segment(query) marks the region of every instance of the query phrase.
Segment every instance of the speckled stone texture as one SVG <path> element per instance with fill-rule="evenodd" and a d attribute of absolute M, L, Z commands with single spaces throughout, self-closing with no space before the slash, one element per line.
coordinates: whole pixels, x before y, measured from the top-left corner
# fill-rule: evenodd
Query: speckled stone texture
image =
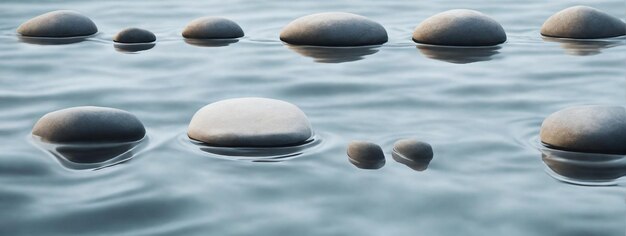
<path fill-rule="evenodd" d="M 545 36 L 562 38 L 585 39 L 593 39 L 614 37 L 626 35 L 626 24 L 618 18 L 591 7 L 585 6 L 574 6 L 558 12 L 553 15 L 546 20 L 541 29 L 541 34 Z"/>
<path fill-rule="evenodd" d="M 68 10 L 57 10 L 59 11 L 54 11 L 43 14 L 29 20 L 19 26 L 17 31 L 21 36 L 34 37 L 70 37 L 87 36 L 92 35 L 98 32 L 98 30 L 94 22 L 87 17 L 77 12 Z"/>
<path fill-rule="evenodd" d="M 456 9 L 440 13 L 428 18 L 419 24 L 414 31 L 412 39 L 417 43 L 448 46 L 492 46 L 504 43 L 508 39 L 503 28 L 498 22 L 486 15 L 478 11 L 463 9 Z"/>

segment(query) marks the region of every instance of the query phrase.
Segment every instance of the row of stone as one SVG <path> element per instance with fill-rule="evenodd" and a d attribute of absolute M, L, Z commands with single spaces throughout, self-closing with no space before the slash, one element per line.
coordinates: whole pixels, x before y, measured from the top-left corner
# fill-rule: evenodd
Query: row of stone
<path fill-rule="evenodd" d="M 229 147 L 281 147 L 297 145 L 308 142 L 313 136 L 311 125 L 303 111 L 293 104 L 279 100 L 263 98 L 235 98 L 212 103 L 198 110 L 191 120 L 188 129 L 189 138 L 214 146 Z M 540 134 L 541 140 L 545 145 L 557 149 L 570 151 L 613 154 L 626 154 L 626 108 L 619 106 L 581 106 L 561 110 L 547 117 L 542 125 Z M 119 109 L 99 107 L 74 107 L 52 112 L 45 115 L 35 124 L 32 133 L 43 141 L 54 143 L 92 143 L 131 142 L 141 140 L 145 135 L 145 129 L 141 121 L 130 113 Z M 372 143 L 357 142 L 350 145 L 348 153 L 352 161 L 370 163 L 380 160 L 382 151 L 377 151 L 380 147 Z M 400 142 L 395 145 L 400 157 L 411 160 L 425 160 L 433 157 L 429 144 L 418 142 Z"/>
<path fill-rule="evenodd" d="M 363 16 L 340 12 L 330 12 L 310 15 L 296 19 L 283 28 L 280 34 L 280 39 L 287 43 L 298 45 L 327 46 L 360 46 L 385 44 L 388 40 L 387 32 L 382 25 Z M 416 43 L 450 46 L 491 46 L 503 43 L 508 39 L 504 30 L 498 22 L 486 15 L 477 11 L 464 9 L 457 9 L 443 12 L 426 19 L 418 25 L 414 31 L 412 38 Z M 574 6 L 558 12 L 546 20 L 541 29 L 541 34 L 550 37 L 581 39 L 592 39 L 622 36 L 626 34 L 626 24 L 619 19 L 594 8 L 583 6 Z M 20 25 L 17 32 L 23 36 L 32 37 L 74 37 L 94 35 L 98 31 L 96 26 L 88 17 L 73 11 L 61 10 L 47 13 L 36 17 Z M 183 37 L 193 39 L 232 39 L 245 36 L 239 24 L 227 19 L 218 17 L 202 17 L 189 23 L 182 32 Z M 151 31 L 135 28 L 128 28 L 115 35 L 113 41 L 121 43 L 150 43 L 156 41 L 156 37 Z"/>

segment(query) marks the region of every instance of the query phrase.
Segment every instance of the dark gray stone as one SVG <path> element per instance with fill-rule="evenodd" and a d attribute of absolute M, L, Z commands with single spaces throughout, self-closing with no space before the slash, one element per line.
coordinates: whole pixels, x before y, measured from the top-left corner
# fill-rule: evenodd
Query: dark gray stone
<path fill-rule="evenodd" d="M 203 17 L 193 20 L 183 29 L 182 36 L 189 39 L 230 39 L 242 37 L 244 36 L 244 32 L 238 24 L 231 20 L 219 17 L 207 17 Z"/>
<path fill-rule="evenodd" d="M 94 143 L 117 142 L 129 142 L 141 140 L 145 135 L 145 128 L 139 119 L 129 112 L 113 108 L 86 106 L 74 107 L 51 112 L 43 116 L 35 125 L 32 131 L 33 135 L 40 137 L 42 141 L 58 143 Z"/>
<path fill-rule="evenodd" d="M 562 38 L 585 39 L 592 39 L 614 37 L 621 36 L 626 34 L 626 24 L 618 18 L 591 7 L 585 6 L 575 6 L 573 7 L 567 8 L 554 14 L 546 20 L 541 29 L 541 34 L 545 36 Z"/>
<path fill-rule="evenodd" d="M 359 168 L 364 169 L 378 169 L 384 166 L 385 162 L 385 157 L 381 147 L 374 143 L 363 141 L 352 141 L 348 146 L 347 153 L 349 161 L 353 164 Z"/>
<path fill-rule="evenodd" d="M 113 37 L 113 41 L 115 42 L 122 43 L 130 43 L 128 44 L 137 43 L 151 43 L 156 41 L 156 36 L 151 32 L 147 30 L 138 28 L 127 28 L 119 32 Z"/>
<path fill-rule="evenodd" d="M 34 37 L 70 37 L 87 36 L 95 34 L 98 30 L 95 24 L 87 17 L 75 11 L 63 10 L 59 10 L 43 14 L 29 20 L 19 26 L 17 30 L 18 33 L 23 36 Z"/>
<path fill-rule="evenodd" d="M 563 109 L 550 115 L 543 122 L 540 133 L 541 141 L 545 144 L 552 148 L 570 151 L 612 154 L 626 154 L 626 108 L 619 106 L 606 106 L 596 105 L 594 106 L 580 106 Z"/>
<path fill-rule="evenodd" d="M 329 13 L 320 13 L 301 17 L 293 21 L 283 28 L 280 34 L 280 39 L 286 43 L 298 45 L 327 46 L 354 46 L 377 45 L 386 43 L 388 39 L 387 33 L 383 26 L 365 17 L 355 14 L 339 12 L 331 12 Z"/>
<path fill-rule="evenodd" d="M 411 139 L 403 139 L 394 143 L 394 145 L 392 153 L 392 157 L 398 162 L 406 165 L 410 167 L 415 170 L 421 171 L 426 169 L 433 157 L 433 150 L 430 144 L 423 142 Z"/>
<path fill-rule="evenodd" d="M 504 43 L 507 39 L 506 33 L 502 27 L 498 22 L 486 15 L 478 11 L 463 9 L 456 9 L 440 13 L 428 18 L 419 24 L 414 31 L 412 39 L 417 43 L 450 46 L 492 46 Z"/>
<path fill-rule="evenodd" d="M 297 145 L 307 142 L 313 134 L 311 126 L 305 114 L 297 106 L 284 101 L 265 98 L 235 98 L 212 103 L 200 109 L 193 117 L 188 128 L 188 134 L 189 138 L 214 146 L 235 147 L 277 147 Z"/>

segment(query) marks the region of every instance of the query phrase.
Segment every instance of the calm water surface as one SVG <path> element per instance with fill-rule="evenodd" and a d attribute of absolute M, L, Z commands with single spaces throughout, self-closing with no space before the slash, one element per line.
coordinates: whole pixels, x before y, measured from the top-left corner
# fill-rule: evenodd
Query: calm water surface
<path fill-rule="evenodd" d="M 587 4 L 624 18 L 625 1 L 592 0 L 582 1 L 379 1 L 367 3 L 351 1 L 203 1 L 14 1 L 0 2 L 0 235 L 442 235 L 584 235 L 625 236 L 626 227 L 626 188 L 622 186 L 593 187 L 564 184 L 549 176 L 535 143 L 543 117 L 564 107 L 586 104 L 623 104 L 626 100 L 626 41 L 622 38 L 584 44 L 547 41 L 539 37 L 539 27 L 550 14 L 572 5 Z M 295 159 L 272 163 L 228 160 L 197 151 L 185 138 L 186 126 L 195 111 L 206 104 L 223 99 L 247 96 L 278 98 L 296 104 L 307 113 L 321 142 Z M 137 115 L 148 128 L 149 143 L 128 162 L 94 171 L 69 169 L 34 143 L 29 132 L 39 117 L 53 110 L 82 105 L 108 106 L 127 110 Z M 324 11 L 346 11 L 364 15 L 386 26 L 391 42 L 379 47 L 332 52 L 318 48 L 290 48 L 277 40 L 281 27 L 299 16 Z M 416 46 L 410 39 L 413 28 L 426 17 L 451 8 L 472 8 L 483 12 L 502 22 L 510 40 L 499 48 L 463 51 Z M 75 9 L 93 18 L 101 31 L 95 38 L 68 45 L 42 45 L 20 41 L 14 32 L 18 25 L 31 17 L 56 9 Z M 204 15 L 220 15 L 236 20 L 246 32 L 246 37 L 227 46 L 191 45 L 178 36 L 188 21 Z M 392 142 L 409 136 L 432 143 L 436 155 L 426 171 L 418 172 L 391 160 Z M 345 154 L 346 144 L 355 138 L 379 142 L 387 153 L 387 165 L 380 170 L 362 170 L 350 165 Z M 131 25 L 155 31 L 159 41 L 153 49 L 136 53 L 122 53 L 109 40 L 118 31 Z"/>

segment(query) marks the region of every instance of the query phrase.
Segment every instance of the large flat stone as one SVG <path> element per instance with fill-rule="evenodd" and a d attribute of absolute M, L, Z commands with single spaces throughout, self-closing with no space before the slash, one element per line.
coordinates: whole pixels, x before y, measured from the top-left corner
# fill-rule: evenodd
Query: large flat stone
<path fill-rule="evenodd" d="M 29 20 L 19 26 L 17 30 L 18 33 L 23 36 L 34 37 L 70 37 L 87 36 L 92 35 L 98 32 L 98 30 L 94 22 L 87 17 L 75 11 L 65 10 L 57 10 L 59 11 L 54 11 L 43 14 Z"/>
<path fill-rule="evenodd" d="M 51 112 L 43 116 L 35 125 L 32 131 L 32 134 L 39 137 L 44 141 L 58 143 L 94 143 L 117 142 L 128 142 L 141 140 L 145 135 L 145 129 L 140 120 L 131 113 L 118 109 L 102 107 L 84 106 L 80 107 L 74 107 Z"/>
<path fill-rule="evenodd" d="M 503 28 L 498 22 L 486 15 L 478 11 L 463 9 L 456 9 L 440 13 L 428 18 L 419 24 L 414 31 L 412 39 L 417 43 L 450 46 L 491 46 L 503 43 L 508 39 Z"/>
<path fill-rule="evenodd" d="M 545 119 L 542 125 L 540 133 L 541 141 L 552 148 L 571 151 L 612 154 L 626 154 L 626 108 L 619 106 L 597 106 L 580 106 L 563 109 L 552 114 Z"/>
<path fill-rule="evenodd" d="M 193 39 L 230 39 L 242 37 L 244 36 L 244 32 L 238 24 L 231 20 L 225 18 L 208 16 L 199 18 L 192 21 L 185 27 L 182 33 L 184 38 Z"/>
<path fill-rule="evenodd" d="M 301 17 L 293 21 L 283 28 L 280 34 L 281 40 L 290 44 L 301 45 L 324 46 L 354 46 L 377 45 L 384 44 L 388 39 L 387 33 L 383 26 L 363 16 L 349 13 L 339 12 L 330 12 L 328 13 L 319 13 Z"/>
<path fill-rule="evenodd" d="M 224 100 L 209 104 L 195 113 L 189 125 L 188 136 L 192 139 L 214 146 L 237 147 L 275 147 L 295 145 L 304 143 L 311 138 L 313 132 L 310 124 L 305 114 L 297 106 L 284 101 L 265 98 L 237 98 Z"/>

